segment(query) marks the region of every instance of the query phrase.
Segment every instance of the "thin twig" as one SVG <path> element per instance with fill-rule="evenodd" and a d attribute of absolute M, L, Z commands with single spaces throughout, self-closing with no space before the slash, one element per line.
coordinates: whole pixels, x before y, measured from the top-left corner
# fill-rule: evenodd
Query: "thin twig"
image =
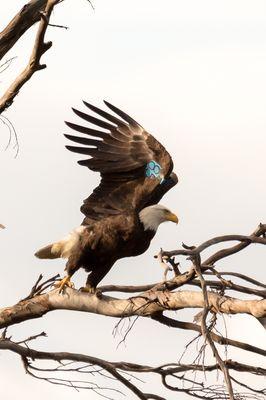
<path fill-rule="evenodd" d="M 13 57 L 12 57 L 8 59 L 3 63 L 0 66 L 0 73 L 2 73 L 9 68 L 14 59 L 18 57 L 15 56 Z"/>
<path fill-rule="evenodd" d="M 62 25 L 54 24 L 49 23 L 48 26 L 59 28 L 61 28 L 67 30 L 70 28 L 67 26 Z"/>

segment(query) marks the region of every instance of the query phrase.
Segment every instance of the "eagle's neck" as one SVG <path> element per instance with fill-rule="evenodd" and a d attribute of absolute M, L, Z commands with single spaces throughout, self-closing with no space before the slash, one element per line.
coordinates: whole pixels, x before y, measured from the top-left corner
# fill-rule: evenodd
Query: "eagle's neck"
<path fill-rule="evenodd" d="M 159 205 L 155 205 L 153 206 L 145 207 L 144 209 L 140 211 L 139 216 L 141 222 L 142 222 L 145 231 L 150 230 L 156 232 L 160 224 L 165 221 L 164 215 L 163 211 Z"/>

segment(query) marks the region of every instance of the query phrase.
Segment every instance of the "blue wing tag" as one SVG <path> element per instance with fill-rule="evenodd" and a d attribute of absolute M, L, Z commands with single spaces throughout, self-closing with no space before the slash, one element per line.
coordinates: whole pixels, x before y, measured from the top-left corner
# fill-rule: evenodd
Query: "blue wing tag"
<path fill-rule="evenodd" d="M 145 176 L 152 179 L 159 179 L 161 184 L 164 179 L 163 175 L 161 173 L 162 168 L 160 165 L 160 164 L 153 160 L 152 160 L 148 163 L 147 163 L 145 171 Z"/>

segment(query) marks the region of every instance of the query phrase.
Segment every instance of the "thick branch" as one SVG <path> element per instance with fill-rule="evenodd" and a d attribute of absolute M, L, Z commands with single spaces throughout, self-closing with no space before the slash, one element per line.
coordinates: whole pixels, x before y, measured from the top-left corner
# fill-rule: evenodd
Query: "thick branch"
<path fill-rule="evenodd" d="M 7 108 L 11 105 L 14 99 L 17 95 L 22 86 L 27 82 L 36 71 L 46 68 L 46 65 L 40 63 L 41 56 L 52 46 L 52 42 L 45 43 L 44 40 L 45 33 L 48 25 L 51 13 L 54 7 L 60 0 L 48 0 L 44 11 L 40 15 L 41 19 L 38 30 L 36 36 L 34 45 L 30 59 L 26 67 L 15 80 L 6 91 L 0 100 L 0 114 Z"/>
<path fill-rule="evenodd" d="M 119 299 L 103 295 L 99 297 L 78 291 L 70 288 L 65 288 L 65 294 L 59 294 L 58 288 L 49 292 L 18 303 L 12 307 L 4 308 L 0 310 L 0 329 L 29 319 L 38 318 L 50 311 L 62 309 L 69 310 L 89 312 L 118 318 L 136 315 L 143 316 L 150 316 L 157 312 L 164 311 L 165 307 L 155 300 L 149 300 L 149 291 L 138 296 L 127 299 Z M 266 316 L 266 300 L 241 300 L 225 296 L 221 296 L 215 293 L 208 292 L 208 298 L 211 309 L 216 312 L 231 314 L 246 313 L 258 318 Z M 204 308 L 204 295 L 200 292 L 188 291 L 168 292 L 167 310 L 176 310 L 186 308 Z"/>
<path fill-rule="evenodd" d="M 38 21 L 39 21 L 41 16 L 40 12 L 44 10 L 47 0 L 32 0 L 27 4 L 23 6 L 23 7 L 0 34 L 0 60 L 4 57 L 6 53 L 10 50 L 23 34 L 33 25 Z"/>

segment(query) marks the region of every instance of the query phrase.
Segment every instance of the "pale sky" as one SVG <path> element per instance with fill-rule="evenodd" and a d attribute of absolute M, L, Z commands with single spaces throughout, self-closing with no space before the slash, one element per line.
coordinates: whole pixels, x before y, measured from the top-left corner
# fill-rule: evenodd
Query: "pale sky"
<path fill-rule="evenodd" d="M 120 261 L 104 279 L 103 283 L 126 284 L 149 283 L 162 280 L 162 270 L 152 257 L 161 248 L 172 251 L 183 243 L 194 245 L 214 236 L 229 233 L 250 234 L 260 222 L 266 222 L 265 148 L 266 144 L 266 97 L 266 5 L 264 1 L 228 0 L 168 0 L 124 1 L 94 0 L 95 12 L 85 0 L 68 0 L 57 6 L 53 14 L 52 23 L 70 26 L 68 31 L 49 27 L 47 38 L 55 44 L 42 58 L 49 68 L 35 74 L 4 115 L 12 121 L 17 131 L 20 147 L 17 159 L 12 145 L 4 152 L 9 137 L 6 127 L 1 125 L 0 153 L 1 195 L 0 222 L 8 228 L 0 233 L 1 263 L 0 306 L 11 305 L 27 295 L 40 272 L 47 277 L 63 272 L 63 260 L 45 261 L 36 259 L 33 254 L 38 248 L 62 237 L 81 223 L 80 205 L 98 183 L 98 175 L 75 163 L 79 158 L 65 149 L 64 133 L 69 132 L 63 120 L 76 120 L 69 107 L 84 109 L 81 99 L 103 107 L 102 99 L 106 99 L 126 111 L 166 146 L 172 155 L 180 183 L 160 201 L 179 215 L 180 225 L 169 224 L 161 226 L 148 251 L 140 257 Z M 122 336 L 112 337 L 112 329 L 117 321 L 110 318 L 67 311 L 56 311 L 40 319 L 26 322 L 10 329 L 15 341 L 44 330 L 49 336 L 34 343 L 35 347 L 43 350 L 80 352 L 109 360 L 123 360 L 155 365 L 178 360 L 187 341 L 195 334 L 167 329 L 149 320 L 139 320 L 129 336 L 126 346 L 116 347 Z M 26 375 L 18 356 L 1 352 L 0 357 L 0 397 L 6 400 L 16 400 L 23 392 L 29 400 L 38 399 L 97 400 L 98 396 L 90 392 L 77 392 L 36 380 Z M 219 264 L 218 268 L 246 273 L 262 281 L 265 276 L 265 249 L 257 245 Z M 227 318 L 228 330 L 230 337 L 263 347 L 266 338 L 263 329 L 254 318 L 242 316 Z M 5 58 L 16 56 L 10 68 L 1 75 L 1 94 L 26 63 L 31 50 L 35 28 L 24 36 Z M 9 0 L 1 9 L 1 30 L 25 1 Z M 229 350 L 229 357 L 262 366 L 264 359 L 247 353 L 245 359 L 235 350 Z M 73 278 L 78 287 L 84 284 L 86 274 L 80 270 Z M 191 320 L 196 312 L 176 312 L 176 318 Z M 150 381 L 145 390 L 157 390 L 160 382 Z M 179 400 L 186 400 L 187 396 L 178 394 Z M 177 398 L 169 393 L 168 400 Z"/>

